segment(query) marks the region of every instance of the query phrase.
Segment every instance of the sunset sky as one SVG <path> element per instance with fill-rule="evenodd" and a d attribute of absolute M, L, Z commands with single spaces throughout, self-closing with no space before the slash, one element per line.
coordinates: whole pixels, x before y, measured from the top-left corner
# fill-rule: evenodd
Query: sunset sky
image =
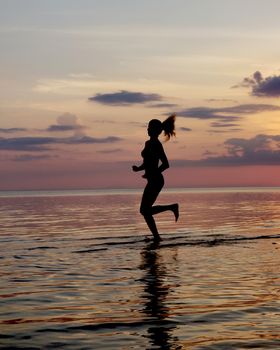
<path fill-rule="evenodd" d="M 163 120 L 174 111 L 177 115 L 176 125 L 177 137 L 164 145 L 171 167 L 165 174 L 167 187 L 266 186 L 280 186 L 280 0 L 140 0 L 47 0 L 0 0 L 0 68 L 1 72 L 0 89 L 0 157 L 1 161 L 0 190 L 33 189 L 54 189 L 123 188 L 142 187 L 145 183 L 140 174 L 130 171 L 133 164 L 141 164 L 140 154 L 147 136 L 146 129 L 148 121 L 153 118 Z"/>

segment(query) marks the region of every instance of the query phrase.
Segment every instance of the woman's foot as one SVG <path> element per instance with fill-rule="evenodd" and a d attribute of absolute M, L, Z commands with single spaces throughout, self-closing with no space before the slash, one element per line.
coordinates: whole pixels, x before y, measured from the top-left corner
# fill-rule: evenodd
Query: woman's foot
<path fill-rule="evenodd" d="M 174 214 L 175 218 L 176 223 L 177 222 L 179 217 L 179 206 L 177 203 L 172 205 L 172 210 Z"/>
<path fill-rule="evenodd" d="M 155 235 L 154 233 L 153 238 L 154 242 L 160 242 L 162 240 L 160 236 L 159 235 Z"/>

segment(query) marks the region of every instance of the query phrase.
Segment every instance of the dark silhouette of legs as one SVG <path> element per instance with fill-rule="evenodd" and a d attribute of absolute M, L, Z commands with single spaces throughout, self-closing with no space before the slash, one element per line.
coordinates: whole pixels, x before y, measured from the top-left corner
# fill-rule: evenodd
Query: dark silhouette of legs
<path fill-rule="evenodd" d="M 179 217 L 179 206 L 176 202 L 175 204 L 166 205 L 162 205 L 152 206 L 151 210 L 153 215 L 169 210 L 173 212 L 175 217 L 175 219 L 176 223 Z"/>
<path fill-rule="evenodd" d="M 154 179 L 148 181 L 143 193 L 140 209 L 140 213 L 143 215 L 146 222 L 150 230 L 153 235 L 155 240 L 160 240 L 160 238 L 155 221 L 153 215 L 166 211 L 171 210 L 174 214 L 176 222 L 179 216 L 179 209 L 178 204 L 162 205 L 153 206 L 153 205 L 157 198 L 164 184 L 164 180 L 162 174 L 160 176 Z"/>

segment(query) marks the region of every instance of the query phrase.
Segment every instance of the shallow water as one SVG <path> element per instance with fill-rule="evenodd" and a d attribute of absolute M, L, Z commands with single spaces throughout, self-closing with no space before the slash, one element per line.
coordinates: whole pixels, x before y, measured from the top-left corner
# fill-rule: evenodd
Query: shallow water
<path fill-rule="evenodd" d="M 163 240 L 158 246 L 145 240 L 149 233 L 138 211 L 141 194 L 133 192 L 105 193 L 56 193 L 10 194 L 0 197 L 0 273 L 1 277 L 0 296 L 0 347 L 18 349 L 263 349 L 280 349 L 280 279 L 279 275 L 280 255 L 280 191 L 233 191 L 203 192 L 173 192 L 162 194 L 158 203 L 179 202 L 181 210 L 180 220 L 175 224 L 171 213 L 159 214 L 156 218 Z"/>

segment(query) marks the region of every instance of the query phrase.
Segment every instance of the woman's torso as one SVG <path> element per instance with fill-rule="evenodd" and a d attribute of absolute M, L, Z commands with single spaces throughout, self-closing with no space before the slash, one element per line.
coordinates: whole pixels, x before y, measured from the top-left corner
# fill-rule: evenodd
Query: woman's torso
<path fill-rule="evenodd" d="M 159 140 L 150 140 L 145 143 L 145 147 L 142 151 L 141 154 L 143 158 L 143 162 L 145 170 L 145 174 L 144 177 L 149 179 L 155 177 L 162 176 L 159 170 L 158 171 L 159 166 L 159 162 L 163 148 L 162 149 L 162 145 Z"/>

